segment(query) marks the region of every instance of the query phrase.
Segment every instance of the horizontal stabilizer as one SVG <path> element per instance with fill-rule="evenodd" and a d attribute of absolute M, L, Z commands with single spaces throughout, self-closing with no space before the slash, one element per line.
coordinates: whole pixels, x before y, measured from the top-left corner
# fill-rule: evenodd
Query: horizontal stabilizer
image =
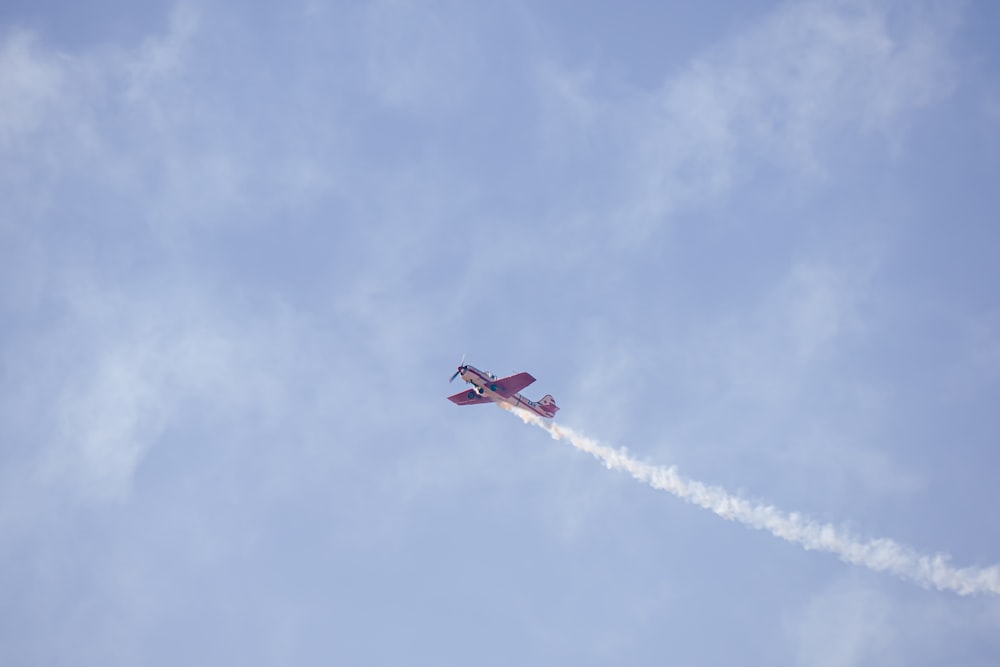
<path fill-rule="evenodd" d="M 553 397 L 549 394 L 546 394 L 538 403 L 538 408 L 542 411 L 546 413 L 548 417 L 552 418 L 559 409 L 555 402 Z"/>

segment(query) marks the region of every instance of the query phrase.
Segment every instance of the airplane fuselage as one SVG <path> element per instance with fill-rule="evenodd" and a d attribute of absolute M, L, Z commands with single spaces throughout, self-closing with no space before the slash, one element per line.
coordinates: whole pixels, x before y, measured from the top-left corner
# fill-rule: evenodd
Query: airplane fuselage
<path fill-rule="evenodd" d="M 497 377 L 490 372 L 481 370 L 469 365 L 461 366 L 459 373 L 460 377 L 472 386 L 468 393 L 468 399 L 474 399 L 476 394 L 483 399 L 517 408 L 528 410 L 544 418 L 551 418 L 558 409 L 549 395 L 538 402 L 529 399 L 519 393 L 507 397 L 498 392 Z"/>

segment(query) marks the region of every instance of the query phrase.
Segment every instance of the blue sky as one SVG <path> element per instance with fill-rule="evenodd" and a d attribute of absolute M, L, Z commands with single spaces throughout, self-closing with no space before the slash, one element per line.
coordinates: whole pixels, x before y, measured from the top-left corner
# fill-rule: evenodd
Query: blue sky
<path fill-rule="evenodd" d="M 378 664 L 996 665 L 1000 655 L 1000 598 L 989 593 L 961 596 L 867 569 L 748 528 L 645 485 L 493 407 L 455 408 L 447 380 L 461 357 L 501 375 L 526 370 L 539 379 L 527 396 L 555 395 L 561 424 L 645 462 L 865 538 L 887 538 L 960 567 L 990 568 L 1000 561 L 996 508 L 1000 505 L 1000 315 L 996 175 L 1000 170 L 1000 11 L 993 3 L 874 0 L 720 3 L 696 11 L 689 3 L 453 2 L 121 3 L 7 3 L 0 10 L 0 602 L 0 663 L 21 665 Z"/>

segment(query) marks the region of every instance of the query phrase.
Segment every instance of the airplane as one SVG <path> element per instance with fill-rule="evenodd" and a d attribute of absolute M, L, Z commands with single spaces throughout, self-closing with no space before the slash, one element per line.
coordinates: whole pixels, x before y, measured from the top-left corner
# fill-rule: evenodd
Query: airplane
<path fill-rule="evenodd" d="M 551 395 L 546 395 L 537 402 L 529 400 L 518 392 L 534 382 L 536 378 L 525 372 L 498 379 L 494 374 L 465 364 L 463 359 L 449 382 L 460 376 L 473 387 L 448 397 L 448 399 L 458 405 L 475 405 L 495 402 L 530 411 L 544 418 L 552 418 L 559 409 Z"/>

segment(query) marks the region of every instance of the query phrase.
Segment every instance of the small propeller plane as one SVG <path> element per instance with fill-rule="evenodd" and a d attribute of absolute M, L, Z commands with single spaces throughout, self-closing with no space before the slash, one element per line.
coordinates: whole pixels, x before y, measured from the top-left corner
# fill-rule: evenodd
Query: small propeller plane
<path fill-rule="evenodd" d="M 464 357 L 457 370 L 451 377 L 450 382 L 460 376 L 473 387 L 448 397 L 453 402 L 458 405 L 486 404 L 494 402 L 528 410 L 544 418 L 552 418 L 559 409 L 551 395 L 546 395 L 538 402 L 529 400 L 518 392 L 534 382 L 535 378 L 525 371 L 500 379 L 488 371 L 483 371 L 464 363 Z"/>

